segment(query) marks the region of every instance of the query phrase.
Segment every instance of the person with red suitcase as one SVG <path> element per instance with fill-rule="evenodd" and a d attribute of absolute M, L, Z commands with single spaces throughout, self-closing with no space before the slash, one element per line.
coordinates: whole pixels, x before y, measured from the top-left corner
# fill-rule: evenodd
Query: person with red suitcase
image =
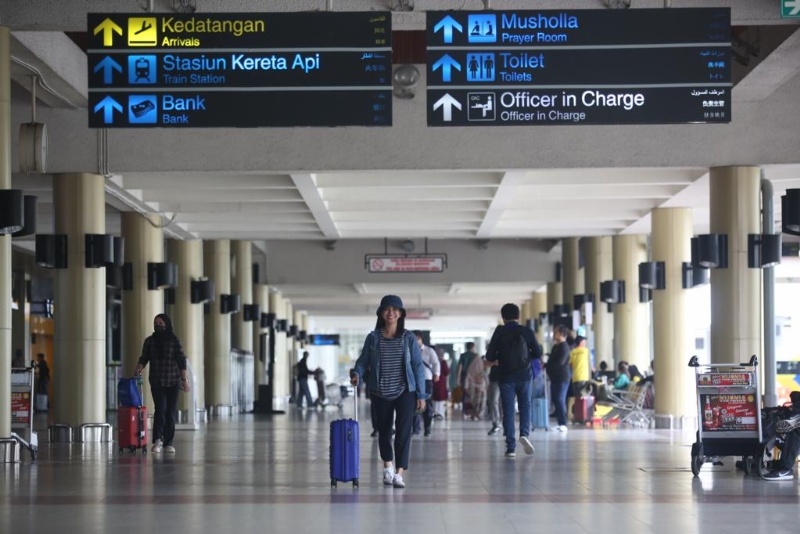
<path fill-rule="evenodd" d="M 570 353 L 570 365 L 572 377 L 572 389 L 573 395 L 571 398 L 573 405 L 571 410 L 573 422 L 582 424 L 593 421 L 594 403 L 594 398 L 591 394 L 591 390 L 590 381 L 592 373 L 589 351 L 586 345 L 586 339 L 580 335 L 575 338 L 574 346 Z"/>
<path fill-rule="evenodd" d="M 188 379 L 187 361 L 181 343 L 173 331 L 170 318 L 165 314 L 158 314 L 154 319 L 154 333 L 144 340 L 142 353 L 136 368 L 135 375 L 140 376 L 145 365 L 150 364 L 149 380 L 155 406 L 153 428 L 153 443 L 152 452 L 176 453 L 173 444 L 178 395 L 179 390 L 190 391 Z"/>

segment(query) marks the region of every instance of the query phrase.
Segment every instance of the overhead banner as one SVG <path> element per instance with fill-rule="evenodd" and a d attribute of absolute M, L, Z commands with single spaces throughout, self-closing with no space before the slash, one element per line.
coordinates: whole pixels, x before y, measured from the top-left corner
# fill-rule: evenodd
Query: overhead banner
<path fill-rule="evenodd" d="M 439 273 L 443 272 L 447 265 L 447 258 L 445 254 L 427 254 L 425 255 L 401 255 L 397 256 L 389 255 L 366 255 L 365 260 L 365 265 L 369 273 Z"/>
<path fill-rule="evenodd" d="M 391 13 L 302 12 L 298 13 L 160 14 L 88 14 L 89 126 L 95 128 L 136 127 L 251 127 L 274 126 L 391 126 Z"/>
<path fill-rule="evenodd" d="M 724 123 L 731 121 L 730 8 L 656 9 L 477 12 L 427 12 L 427 36 L 428 126 L 486 126 L 595 124 L 648 124 L 705 122 Z"/>

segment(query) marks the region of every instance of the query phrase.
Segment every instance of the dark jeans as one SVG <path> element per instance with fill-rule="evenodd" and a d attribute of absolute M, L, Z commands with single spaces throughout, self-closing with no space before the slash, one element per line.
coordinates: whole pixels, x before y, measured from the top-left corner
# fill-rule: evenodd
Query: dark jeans
<path fill-rule="evenodd" d="M 313 403 L 309 387 L 307 378 L 303 379 L 298 379 L 299 389 L 297 396 L 296 403 L 298 407 L 301 407 L 304 396 L 306 400 L 307 407 L 312 407 Z"/>
<path fill-rule="evenodd" d="M 153 426 L 153 443 L 160 438 L 165 446 L 172 445 L 174 437 L 178 395 L 179 391 L 179 386 L 151 386 L 151 390 L 155 406 Z"/>
<path fill-rule="evenodd" d="M 376 421 L 379 434 L 379 447 L 381 459 L 385 462 L 395 461 L 395 468 L 408 469 L 410 449 L 412 422 L 416 407 L 416 393 L 405 390 L 397 399 L 391 400 L 381 398 L 376 396 L 372 397 L 372 408 Z M 392 426 L 394 422 L 396 432 L 394 438 L 394 451 L 392 447 Z"/>
<path fill-rule="evenodd" d="M 799 429 L 795 429 L 785 435 L 784 445 L 781 451 L 781 455 L 778 468 L 781 470 L 792 470 L 794 466 L 796 458 L 800 452 L 800 427 Z"/>
<path fill-rule="evenodd" d="M 503 411 L 503 422 L 506 444 L 508 449 L 514 450 L 516 445 L 515 428 L 515 419 L 516 415 L 515 402 L 518 404 L 520 416 L 520 436 L 529 436 L 531 417 L 530 410 L 531 406 L 530 402 L 531 396 L 531 380 L 526 380 L 522 382 L 500 382 L 500 394 Z"/>
<path fill-rule="evenodd" d="M 433 404 L 429 399 L 426 403 L 426 407 L 422 414 L 415 414 L 413 425 L 413 430 L 418 433 L 420 431 L 421 423 L 424 424 L 424 428 L 425 432 L 429 432 L 431 428 L 434 414 L 433 409 Z M 432 394 L 433 384 L 433 380 L 425 380 L 426 392 L 428 395 Z"/>
<path fill-rule="evenodd" d="M 567 392 L 570 386 L 570 381 L 568 378 L 563 381 L 551 381 L 551 396 L 555 411 L 555 415 L 558 425 L 567 425 L 567 415 L 566 400 Z"/>

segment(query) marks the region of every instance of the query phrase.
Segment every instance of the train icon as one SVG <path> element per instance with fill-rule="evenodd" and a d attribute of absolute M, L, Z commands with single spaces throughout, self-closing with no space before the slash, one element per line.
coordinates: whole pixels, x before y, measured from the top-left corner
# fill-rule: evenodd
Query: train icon
<path fill-rule="evenodd" d="M 131 84 L 143 85 L 144 84 L 155 84 L 156 80 L 156 55 L 131 55 L 128 59 L 128 82 Z"/>

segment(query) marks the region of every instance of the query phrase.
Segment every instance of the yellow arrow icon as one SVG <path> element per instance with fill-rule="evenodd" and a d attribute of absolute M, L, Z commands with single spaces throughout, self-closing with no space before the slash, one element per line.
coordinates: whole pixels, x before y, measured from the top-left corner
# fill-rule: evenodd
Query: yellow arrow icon
<path fill-rule="evenodd" d="M 102 31 L 103 33 L 103 46 L 113 46 L 113 33 L 118 33 L 121 37 L 123 34 L 123 29 L 109 18 L 107 18 L 94 29 L 93 34 L 96 35 Z"/>

